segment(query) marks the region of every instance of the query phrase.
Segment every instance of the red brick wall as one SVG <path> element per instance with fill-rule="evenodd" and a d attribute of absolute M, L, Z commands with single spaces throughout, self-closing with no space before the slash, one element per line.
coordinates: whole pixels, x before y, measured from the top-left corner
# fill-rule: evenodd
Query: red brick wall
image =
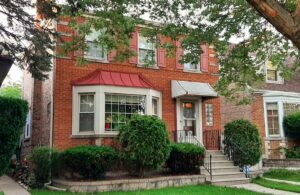
<path fill-rule="evenodd" d="M 94 144 L 95 139 L 77 139 L 71 138 L 72 124 L 72 90 L 71 81 L 82 77 L 99 68 L 110 71 L 118 71 L 136 73 L 140 73 L 156 87 L 162 92 L 162 118 L 166 123 L 167 127 L 170 132 L 176 130 L 176 114 L 175 101 L 171 96 L 171 80 L 179 80 L 201 82 L 206 82 L 214 85 L 218 79 L 217 73 L 218 71 L 218 66 L 209 66 L 209 73 L 186 73 L 182 70 L 176 69 L 176 60 L 173 58 L 167 58 L 166 60 L 167 66 L 159 69 L 139 68 L 135 65 L 127 62 L 121 63 L 114 63 L 104 64 L 95 62 L 91 62 L 83 66 L 76 66 L 76 61 L 73 55 L 70 53 L 70 59 L 64 58 L 57 58 L 56 61 L 54 99 L 54 146 L 59 149 L 63 149 L 82 144 Z M 220 129 L 220 103 L 219 98 L 213 98 L 215 99 L 204 100 L 212 103 L 214 108 L 214 124 L 213 129 Z M 69 33 L 67 27 L 61 24 L 58 24 L 58 29 L 66 33 Z M 211 54 L 210 61 L 212 63 L 216 62 L 216 60 Z M 210 48 L 210 54 L 214 53 Z M 71 38 L 67 36 L 66 39 Z M 205 120 L 203 117 L 203 123 Z"/>

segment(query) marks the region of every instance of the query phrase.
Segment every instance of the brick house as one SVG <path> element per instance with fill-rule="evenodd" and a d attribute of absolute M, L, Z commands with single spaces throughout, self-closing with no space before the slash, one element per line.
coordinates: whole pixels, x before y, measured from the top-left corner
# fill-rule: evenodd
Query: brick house
<path fill-rule="evenodd" d="M 130 48 L 138 54 L 124 62 L 116 62 L 114 59 L 115 53 L 106 53 L 101 47 L 97 47 L 93 41 L 96 31 L 85 38 L 91 48 L 83 54 L 88 62 L 85 66 L 78 66 L 76 62 L 77 52 L 71 53 L 67 56 L 53 58 L 53 70 L 49 74 L 49 79 L 43 82 L 32 79 L 27 73 L 24 77 L 24 98 L 30 102 L 30 110 L 24 135 L 23 147 L 28 149 L 38 145 L 50 145 L 57 149 L 61 150 L 79 145 L 114 145 L 114 140 L 118 133 L 118 127 L 134 114 L 154 115 L 165 120 L 170 138 L 175 141 L 190 140 L 202 142 L 208 149 L 218 149 L 220 141 L 219 133 L 221 128 L 220 99 L 212 87 L 218 81 L 218 67 L 213 48 L 206 45 L 202 45 L 204 53 L 199 54 L 200 63 L 196 65 L 188 63 L 180 65 L 179 60 L 183 52 L 179 42 L 173 42 L 167 38 L 163 41 L 169 41 L 177 46 L 176 56 L 170 58 L 166 57 L 164 49 L 155 48 L 153 43 L 147 41 L 139 32 L 139 26 L 130 41 Z M 53 25 L 58 31 L 63 39 L 70 40 L 74 33 L 68 26 L 68 21 L 59 21 Z M 155 65 L 151 66 L 144 66 L 145 55 L 148 51 L 153 52 Z M 59 43 L 57 43 L 57 54 L 59 49 Z M 28 153 L 25 148 L 24 154 Z"/>
<path fill-rule="evenodd" d="M 265 64 L 264 70 L 266 77 L 265 84 L 261 89 L 257 89 L 252 95 L 253 97 L 253 101 L 250 105 L 242 106 L 237 106 L 228 102 L 223 98 L 221 98 L 221 125 L 223 128 L 225 124 L 233 120 L 243 118 L 249 120 L 258 127 L 261 138 L 262 138 L 263 154 L 263 159 L 281 159 L 285 158 L 283 147 L 290 147 L 300 145 L 296 140 L 285 137 L 283 126 L 283 118 L 290 113 L 300 109 L 300 93 L 299 76 L 298 72 L 291 80 L 286 81 L 280 77 L 279 71 L 277 71 L 269 62 Z"/>

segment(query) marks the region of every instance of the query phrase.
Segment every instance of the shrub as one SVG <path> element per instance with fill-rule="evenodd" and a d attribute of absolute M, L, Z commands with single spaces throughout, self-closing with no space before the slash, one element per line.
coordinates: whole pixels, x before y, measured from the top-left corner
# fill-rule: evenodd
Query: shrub
<path fill-rule="evenodd" d="M 285 148 L 285 155 L 287 159 L 300 159 L 300 147 L 294 147 L 290 148 Z"/>
<path fill-rule="evenodd" d="M 283 124 L 285 133 L 288 137 L 299 138 L 300 138 L 300 112 L 296 112 L 294 113 L 293 113 L 284 117 Z"/>
<path fill-rule="evenodd" d="M 0 141 L 1 145 L 0 150 L 0 176 L 4 174 L 7 171 L 11 157 L 14 153 L 16 148 L 20 142 L 20 137 L 22 133 L 22 130 L 24 126 L 26 121 L 26 117 L 28 110 L 28 105 L 26 101 L 19 99 L 10 98 L 4 97 L 0 97 Z"/>
<path fill-rule="evenodd" d="M 116 152 L 113 148 L 105 146 L 80 146 L 71 148 L 64 151 L 61 155 L 62 163 L 73 172 L 77 173 L 87 179 L 97 179 L 102 178 L 105 174 L 114 164 L 117 160 L 117 156 L 118 156 Z"/>
<path fill-rule="evenodd" d="M 164 122 L 158 118 L 153 116 L 145 116 L 135 115 L 128 123 L 120 128 L 119 141 L 121 145 L 121 157 L 129 169 L 130 173 L 134 175 L 141 176 L 145 175 L 145 171 L 158 169 L 163 164 L 164 164 L 168 157 L 170 152 L 170 144 L 166 127 Z"/>
<path fill-rule="evenodd" d="M 44 183 L 48 182 L 50 178 L 50 170 L 52 176 L 57 176 L 59 167 L 59 152 L 54 149 L 52 149 L 48 147 L 34 147 L 29 157 L 30 162 L 31 160 L 32 166 L 32 170 L 34 178 L 34 180 L 32 184 L 34 187 L 43 187 Z"/>
<path fill-rule="evenodd" d="M 254 165 L 258 163 L 260 159 L 262 154 L 261 147 L 261 141 L 258 130 L 256 126 L 252 125 L 249 121 L 241 119 L 242 120 L 236 120 L 229 123 L 225 125 L 224 136 L 224 149 L 225 153 L 229 155 L 231 151 L 233 161 L 234 161 L 235 165 L 239 165 L 241 167 L 244 165 Z"/>
<path fill-rule="evenodd" d="M 167 160 L 167 164 L 173 173 L 187 173 L 197 171 L 199 171 L 200 166 L 204 164 L 203 163 L 205 149 L 196 145 L 188 143 L 175 143 L 171 144 L 171 150 L 169 159 Z"/>

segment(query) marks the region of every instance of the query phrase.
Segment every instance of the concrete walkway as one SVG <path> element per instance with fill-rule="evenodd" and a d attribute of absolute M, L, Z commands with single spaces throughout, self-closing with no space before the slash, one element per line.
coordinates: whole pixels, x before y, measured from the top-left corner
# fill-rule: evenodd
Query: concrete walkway
<path fill-rule="evenodd" d="M 27 191 L 12 179 L 9 177 L 5 175 L 1 177 L 0 178 L 0 191 L 4 192 L 5 194 L 6 195 L 29 195 L 31 194 Z"/>
<path fill-rule="evenodd" d="M 233 187 L 242 188 L 253 191 L 257 192 L 270 194 L 277 195 L 299 195 L 299 193 L 288 192 L 286 191 L 272 189 L 261 186 L 253 183 L 248 183 L 250 184 L 243 184 L 231 186 Z"/>
<path fill-rule="evenodd" d="M 300 182 L 291 181 L 285 180 L 276 179 L 263 177 L 264 179 L 277 182 L 286 183 L 294 185 L 300 185 Z"/>

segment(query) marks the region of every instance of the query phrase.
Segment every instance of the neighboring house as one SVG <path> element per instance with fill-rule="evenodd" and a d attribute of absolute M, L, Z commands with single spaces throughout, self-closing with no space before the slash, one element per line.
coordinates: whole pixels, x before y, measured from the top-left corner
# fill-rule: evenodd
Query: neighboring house
<path fill-rule="evenodd" d="M 13 59 L 8 55 L 6 51 L 4 51 L 4 50 L 0 45 L 0 88 L 1 86 L 3 81 L 7 75 L 7 74 L 9 71 L 13 63 Z"/>
<path fill-rule="evenodd" d="M 156 116 L 163 119 L 166 123 L 170 138 L 175 141 L 202 142 L 207 149 L 219 149 L 221 124 L 220 111 L 220 99 L 212 87 L 218 81 L 218 68 L 213 50 L 207 45 L 202 46 L 204 53 L 199 54 L 200 63 L 196 65 L 188 63 L 180 65 L 179 60 L 183 52 L 179 42 L 171 42 L 177 46 L 176 55 L 172 58 L 166 57 L 164 49 L 155 48 L 153 43 L 147 41 L 139 32 L 139 26 L 130 41 L 130 48 L 138 54 L 124 62 L 114 62 L 114 52 L 108 54 L 100 47 L 94 44 L 95 32 L 85 38 L 91 49 L 83 53 L 74 52 L 64 57 L 57 57 L 53 59 L 53 69 L 48 80 L 43 82 L 32 79 L 29 74 L 24 76 L 24 98 L 30 102 L 31 111 L 28 118 L 28 131 L 25 135 L 24 144 L 29 148 L 39 145 L 50 145 L 60 150 L 79 145 L 114 145 L 119 126 L 124 123 L 134 114 L 143 114 Z M 64 40 L 71 39 L 74 32 L 67 26 L 67 21 L 59 21 L 55 25 Z M 155 66 L 144 66 L 145 57 L 147 52 L 154 52 Z M 79 54 L 83 56 L 89 62 L 83 66 L 76 65 L 76 58 Z"/>
<path fill-rule="evenodd" d="M 228 102 L 223 97 L 221 100 L 221 109 L 222 127 L 227 123 L 233 120 L 243 118 L 249 120 L 258 127 L 262 139 L 263 153 L 263 158 L 270 159 L 281 159 L 285 158 L 284 151 L 282 148 L 300 145 L 294 140 L 287 138 L 284 133 L 283 126 L 283 118 L 290 113 L 300 109 L 300 94 L 299 73 L 296 73 L 293 79 L 286 81 L 282 78 L 276 68 L 270 63 L 266 63 L 265 67 L 266 83 L 261 89 L 257 89 L 252 95 L 253 97 L 253 101 L 250 105 L 242 106 L 237 106 Z"/>

